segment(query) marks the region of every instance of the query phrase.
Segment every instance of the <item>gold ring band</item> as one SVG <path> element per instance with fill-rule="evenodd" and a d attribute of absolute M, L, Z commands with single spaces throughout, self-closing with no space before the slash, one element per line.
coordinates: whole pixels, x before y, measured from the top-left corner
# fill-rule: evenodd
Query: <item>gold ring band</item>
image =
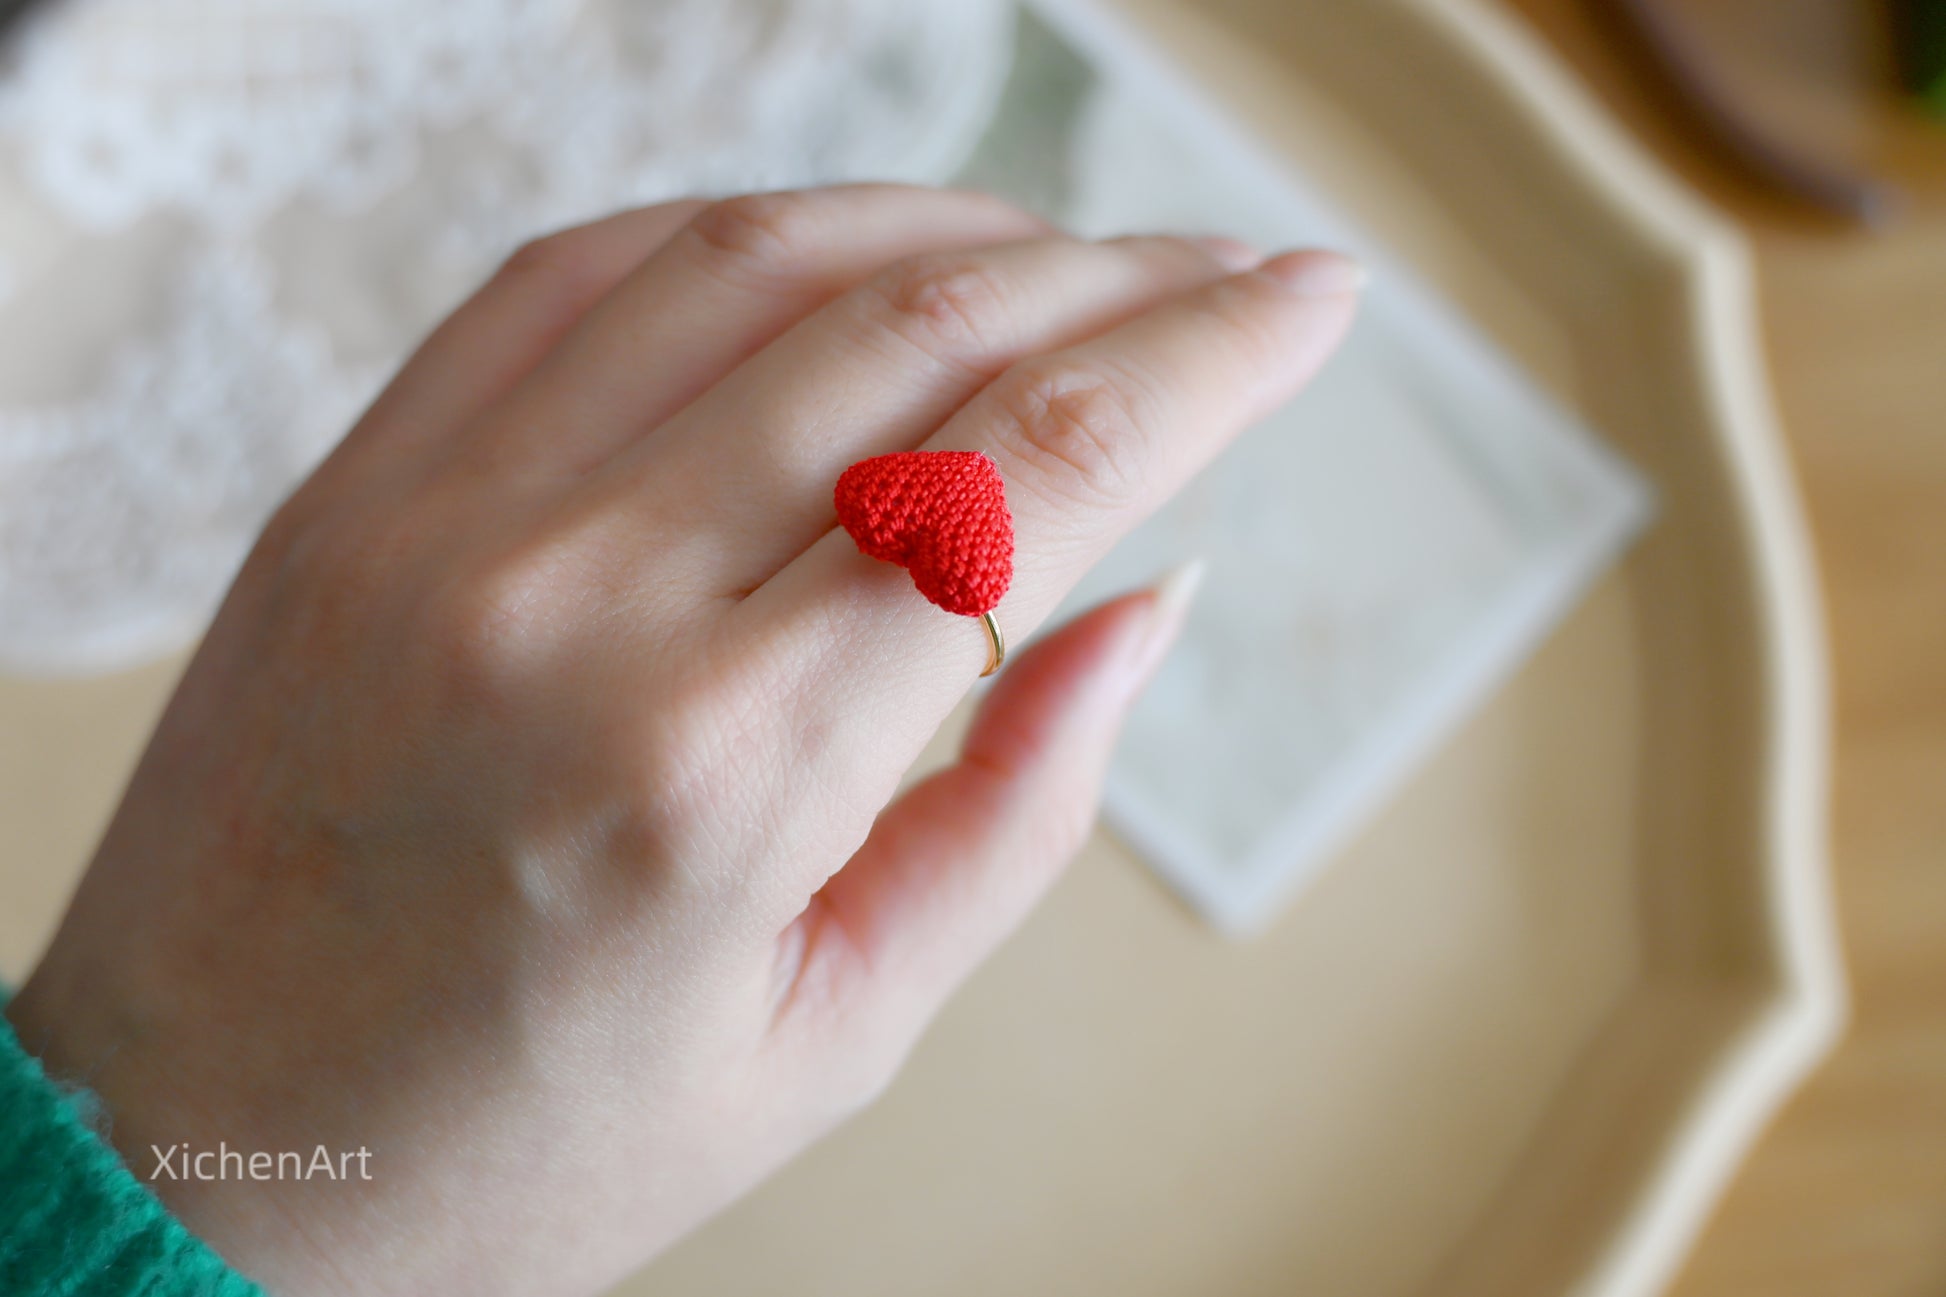
<path fill-rule="evenodd" d="M 981 621 L 986 631 L 989 641 L 989 659 L 985 668 L 981 673 L 981 679 L 990 676 L 1000 669 L 1006 655 L 1006 642 L 1000 627 L 992 612 L 981 613 Z"/>

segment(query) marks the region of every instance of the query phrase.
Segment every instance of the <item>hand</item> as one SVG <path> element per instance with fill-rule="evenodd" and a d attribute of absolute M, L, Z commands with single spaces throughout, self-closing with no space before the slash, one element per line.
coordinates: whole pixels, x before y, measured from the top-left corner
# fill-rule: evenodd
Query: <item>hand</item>
<path fill-rule="evenodd" d="M 195 1232 L 279 1294 L 587 1294 L 619 1278 L 879 1092 L 941 1002 L 1020 920 L 1085 836 L 1121 714 L 1176 632 L 1179 601 L 1145 591 L 1101 607 L 1015 658 L 988 697 L 958 763 L 893 799 L 902 775 L 985 664 L 979 625 L 925 604 L 903 571 L 863 557 L 833 521 L 832 484 L 850 462 L 897 449 L 982 449 L 1000 464 L 1017 524 L 1016 580 L 997 616 L 1024 640 L 1093 562 L 1251 422 L 1291 396 L 1333 347 L 1353 314 L 1354 267 L 1321 252 L 1258 260 L 1235 243 L 1152 237 L 1081 243 L 989 197 L 875 185 L 637 210 L 527 246 L 437 331 L 339 448 L 270 523 L 178 688 L 49 952 L 9 1012 L 28 1048 L 102 1096 L 126 1161 L 148 1179 L 161 1149 L 369 1153 L 344 1180 L 154 1180 L 153 1187 Z"/>

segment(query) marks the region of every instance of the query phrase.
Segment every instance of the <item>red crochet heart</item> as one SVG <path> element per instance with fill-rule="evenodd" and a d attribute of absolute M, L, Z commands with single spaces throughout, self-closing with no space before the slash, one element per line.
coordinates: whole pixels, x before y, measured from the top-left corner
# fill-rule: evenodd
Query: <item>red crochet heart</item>
<path fill-rule="evenodd" d="M 835 501 L 838 518 L 864 554 L 908 568 L 920 593 L 942 609 L 974 617 L 997 606 L 1010 585 L 1014 544 L 1013 525 L 998 467 L 990 457 L 976 452 L 900 452 L 864 460 L 849 467 L 837 482 Z"/>

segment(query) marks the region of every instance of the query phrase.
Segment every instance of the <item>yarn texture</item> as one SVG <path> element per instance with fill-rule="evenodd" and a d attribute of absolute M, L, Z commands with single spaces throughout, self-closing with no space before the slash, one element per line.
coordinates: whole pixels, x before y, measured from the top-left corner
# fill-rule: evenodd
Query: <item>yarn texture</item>
<path fill-rule="evenodd" d="M 85 1123 L 79 1096 L 66 1092 L 46 1077 L 37 1059 L 25 1051 L 4 1019 L 0 1019 L 0 1293 L 29 1297 L 266 1297 L 258 1286 L 235 1271 L 183 1227 Z"/>
<path fill-rule="evenodd" d="M 975 617 L 996 607 L 1010 586 L 1013 571 L 1014 529 L 998 466 L 989 456 L 974 451 L 898 452 L 865 460 L 849 467 L 838 480 L 834 499 L 839 520 L 863 554 L 907 568 L 922 596 L 947 612 Z"/>

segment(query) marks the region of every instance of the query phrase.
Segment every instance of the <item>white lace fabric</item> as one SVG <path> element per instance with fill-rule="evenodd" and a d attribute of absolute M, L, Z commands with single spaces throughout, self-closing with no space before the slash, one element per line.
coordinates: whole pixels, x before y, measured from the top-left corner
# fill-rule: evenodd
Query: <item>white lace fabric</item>
<path fill-rule="evenodd" d="M 263 518 L 332 443 L 415 341 L 523 238 L 620 208 L 682 195 L 863 178 L 943 179 L 977 139 L 1006 78 L 1012 16 L 1002 0 L 47 0 L 10 38 L 0 89 L 0 399 L 0 668 L 44 673 L 106 670 L 177 648 L 197 634 Z"/>

